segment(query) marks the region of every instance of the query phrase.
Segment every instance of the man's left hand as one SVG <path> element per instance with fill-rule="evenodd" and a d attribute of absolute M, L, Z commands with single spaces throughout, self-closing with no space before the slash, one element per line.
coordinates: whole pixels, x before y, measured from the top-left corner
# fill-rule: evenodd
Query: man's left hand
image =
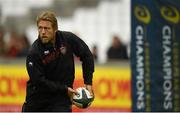
<path fill-rule="evenodd" d="M 85 84 L 85 88 L 90 92 L 90 95 L 94 97 L 94 93 L 93 90 L 92 85 L 89 85 Z"/>

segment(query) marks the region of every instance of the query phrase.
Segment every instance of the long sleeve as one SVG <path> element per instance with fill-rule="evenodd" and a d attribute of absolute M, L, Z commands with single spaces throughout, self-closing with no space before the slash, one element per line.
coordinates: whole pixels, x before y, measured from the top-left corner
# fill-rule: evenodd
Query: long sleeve
<path fill-rule="evenodd" d="M 83 40 L 82 40 L 78 37 L 75 35 L 71 33 L 71 34 L 69 38 L 71 42 L 71 44 L 73 48 L 73 50 L 76 56 L 80 57 L 80 59 L 82 62 L 82 66 L 83 74 L 84 82 L 85 84 L 89 84 L 92 85 L 93 74 L 94 70 L 94 59 L 92 54 L 90 50 Z"/>
<path fill-rule="evenodd" d="M 49 80 L 45 77 L 45 72 L 42 64 L 40 58 L 39 59 L 37 54 L 29 54 L 27 57 L 26 62 L 26 66 L 30 79 L 30 80 L 37 88 L 38 90 L 38 87 L 41 87 L 41 89 L 43 88 L 44 90 L 42 91 L 47 92 L 45 91 L 50 92 L 48 91 L 52 92 L 55 92 L 59 90 L 64 91 L 68 90 L 66 89 L 68 88 L 64 85 L 60 84 L 60 83 Z"/>

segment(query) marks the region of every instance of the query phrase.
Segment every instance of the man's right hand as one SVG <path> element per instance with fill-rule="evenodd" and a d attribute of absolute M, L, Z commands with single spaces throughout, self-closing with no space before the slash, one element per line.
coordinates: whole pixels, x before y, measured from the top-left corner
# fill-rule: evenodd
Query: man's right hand
<path fill-rule="evenodd" d="M 72 98 L 73 94 L 78 95 L 78 92 L 70 87 L 68 87 L 68 95 L 70 98 L 72 102 Z"/>

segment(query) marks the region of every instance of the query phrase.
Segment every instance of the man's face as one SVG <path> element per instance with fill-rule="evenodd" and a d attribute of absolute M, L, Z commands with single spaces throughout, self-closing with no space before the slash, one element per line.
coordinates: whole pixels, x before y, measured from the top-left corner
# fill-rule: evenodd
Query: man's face
<path fill-rule="evenodd" d="M 38 30 L 40 38 L 42 42 L 42 43 L 46 43 L 50 42 L 54 43 L 55 35 L 56 30 L 54 28 L 53 30 L 52 23 L 50 21 L 42 20 L 40 20 L 38 24 Z"/>

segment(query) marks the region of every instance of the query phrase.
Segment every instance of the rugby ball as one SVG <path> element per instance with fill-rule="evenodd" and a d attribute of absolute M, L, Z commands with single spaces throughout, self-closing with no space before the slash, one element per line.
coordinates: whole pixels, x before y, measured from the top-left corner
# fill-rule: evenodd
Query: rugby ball
<path fill-rule="evenodd" d="M 73 104 L 79 108 L 86 108 L 90 106 L 94 99 L 94 97 L 90 95 L 90 92 L 84 87 L 80 87 L 75 90 L 78 92 L 78 96 L 77 94 L 73 94 Z"/>

